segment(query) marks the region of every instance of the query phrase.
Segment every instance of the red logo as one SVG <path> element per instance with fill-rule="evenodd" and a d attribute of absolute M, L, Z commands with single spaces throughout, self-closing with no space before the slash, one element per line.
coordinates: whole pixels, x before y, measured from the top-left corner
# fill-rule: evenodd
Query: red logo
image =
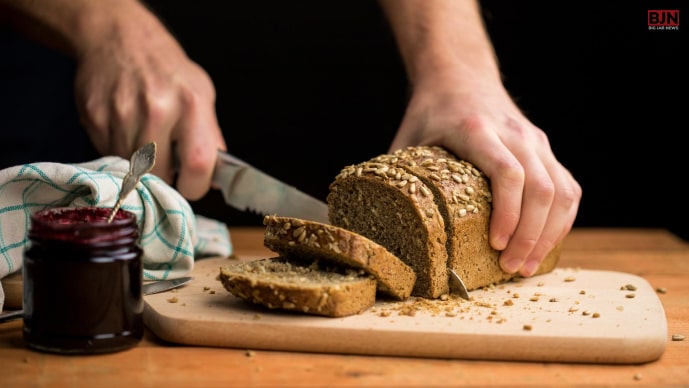
<path fill-rule="evenodd" d="M 648 10 L 648 27 L 679 27 L 679 10 Z"/>

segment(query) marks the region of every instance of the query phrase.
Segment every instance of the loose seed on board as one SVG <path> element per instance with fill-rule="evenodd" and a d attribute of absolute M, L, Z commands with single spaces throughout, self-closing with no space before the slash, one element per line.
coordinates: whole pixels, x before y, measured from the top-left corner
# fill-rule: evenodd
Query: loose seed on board
<path fill-rule="evenodd" d="M 673 334 L 672 337 L 672 341 L 683 341 L 685 340 L 685 336 L 681 334 Z"/>

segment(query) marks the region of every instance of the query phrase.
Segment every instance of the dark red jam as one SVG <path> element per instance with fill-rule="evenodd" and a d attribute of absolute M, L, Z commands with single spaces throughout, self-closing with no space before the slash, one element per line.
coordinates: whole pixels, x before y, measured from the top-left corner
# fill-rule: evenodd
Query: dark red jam
<path fill-rule="evenodd" d="M 70 354 L 83 354 L 112 352 L 131 348 L 142 339 L 144 330 L 143 319 L 142 274 L 141 248 L 138 244 L 138 232 L 135 214 L 124 210 L 119 210 L 112 222 L 107 223 L 111 208 L 82 207 L 78 208 L 55 208 L 35 213 L 32 217 L 28 237 L 30 241 L 24 255 L 23 271 L 24 285 L 24 318 L 23 335 L 28 347 L 42 351 Z"/>

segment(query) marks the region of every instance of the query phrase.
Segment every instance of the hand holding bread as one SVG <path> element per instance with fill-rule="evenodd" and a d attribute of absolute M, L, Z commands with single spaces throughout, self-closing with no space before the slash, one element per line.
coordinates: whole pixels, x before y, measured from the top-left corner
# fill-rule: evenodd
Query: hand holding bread
<path fill-rule="evenodd" d="M 240 298 L 272 308 L 279 308 L 329 316 L 341 316 L 361 312 L 374 304 L 376 293 L 388 298 L 403 300 L 411 296 L 436 299 L 449 292 L 448 267 L 460 275 L 468 291 L 507 281 L 519 275 L 502 270 L 498 259 L 500 252 L 491 246 L 488 235 L 493 198 L 486 175 L 470 163 L 459 159 L 442 147 L 420 146 L 403 148 L 392 153 L 384 154 L 358 164 L 344 167 L 331 184 L 327 200 L 331 225 L 288 217 L 265 216 L 264 245 L 278 254 L 277 258 L 267 259 L 255 264 L 239 264 L 221 270 L 220 279 L 227 290 Z M 546 253 L 545 259 L 534 272 L 539 274 L 552 271 L 558 263 L 560 244 Z M 363 298 L 344 291 L 353 289 L 352 283 L 344 278 L 335 279 L 327 272 L 357 274 L 362 277 L 356 287 L 360 295 L 369 295 Z M 312 295 L 340 295 L 339 300 L 347 301 L 347 308 L 339 308 L 330 297 L 320 300 Z M 302 284 L 284 281 L 288 278 L 307 280 L 320 279 Z M 364 278 L 373 280 L 367 287 Z M 357 298 L 357 303 L 347 298 Z"/>

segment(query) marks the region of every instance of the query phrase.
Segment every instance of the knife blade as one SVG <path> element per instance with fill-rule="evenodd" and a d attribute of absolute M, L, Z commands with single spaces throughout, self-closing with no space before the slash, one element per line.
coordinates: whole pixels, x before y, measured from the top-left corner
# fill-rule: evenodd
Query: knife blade
<path fill-rule="evenodd" d="M 192 277 L 182 277 L 182 278 L 162 280 L 143 284 L 142 289 L 143 296 L 162 292 L 165 291 L 176 288 L 187 283 L 193 279 Z M 0 313 L 0 323 L 7 322 L 13 320 L 18 319 L 23 317 L 23 309 L 13 311 Z"/>
<path fill-rule="evenodd" d="M 234 156 L 224 151 L 218 151 L 218 157 L 213 179 L 213 183 L 219 187 L 227 204 L 242 211 L 251 211 L 263 215 L 273 215 L 298 218 L 325 223 L 329 223 L 327 205 L 323 202 L 263 172 Z"/>
<path fill-rule="evenodd" d="M 466 300 L 470 300 L 470 295 L 469 297 L 468 291 L 464 283 L 454 269 L 447 267 L 448 272 L 450 281 L 449 280 L 450 289 L 452 293 L 456 293 L 462 298 Z"/>
<path fill-rule="evenodd" d="M 148 283 L 143 284 L 142 289 L 143 295 L 149 295 L 158 293 L 166 291 L 172 289 L 176 288 L 187 283 L 193 279 L 192 277 L 181 277 L 183 278 L 170 279 L 159 281 L 155 281 Z"/>

